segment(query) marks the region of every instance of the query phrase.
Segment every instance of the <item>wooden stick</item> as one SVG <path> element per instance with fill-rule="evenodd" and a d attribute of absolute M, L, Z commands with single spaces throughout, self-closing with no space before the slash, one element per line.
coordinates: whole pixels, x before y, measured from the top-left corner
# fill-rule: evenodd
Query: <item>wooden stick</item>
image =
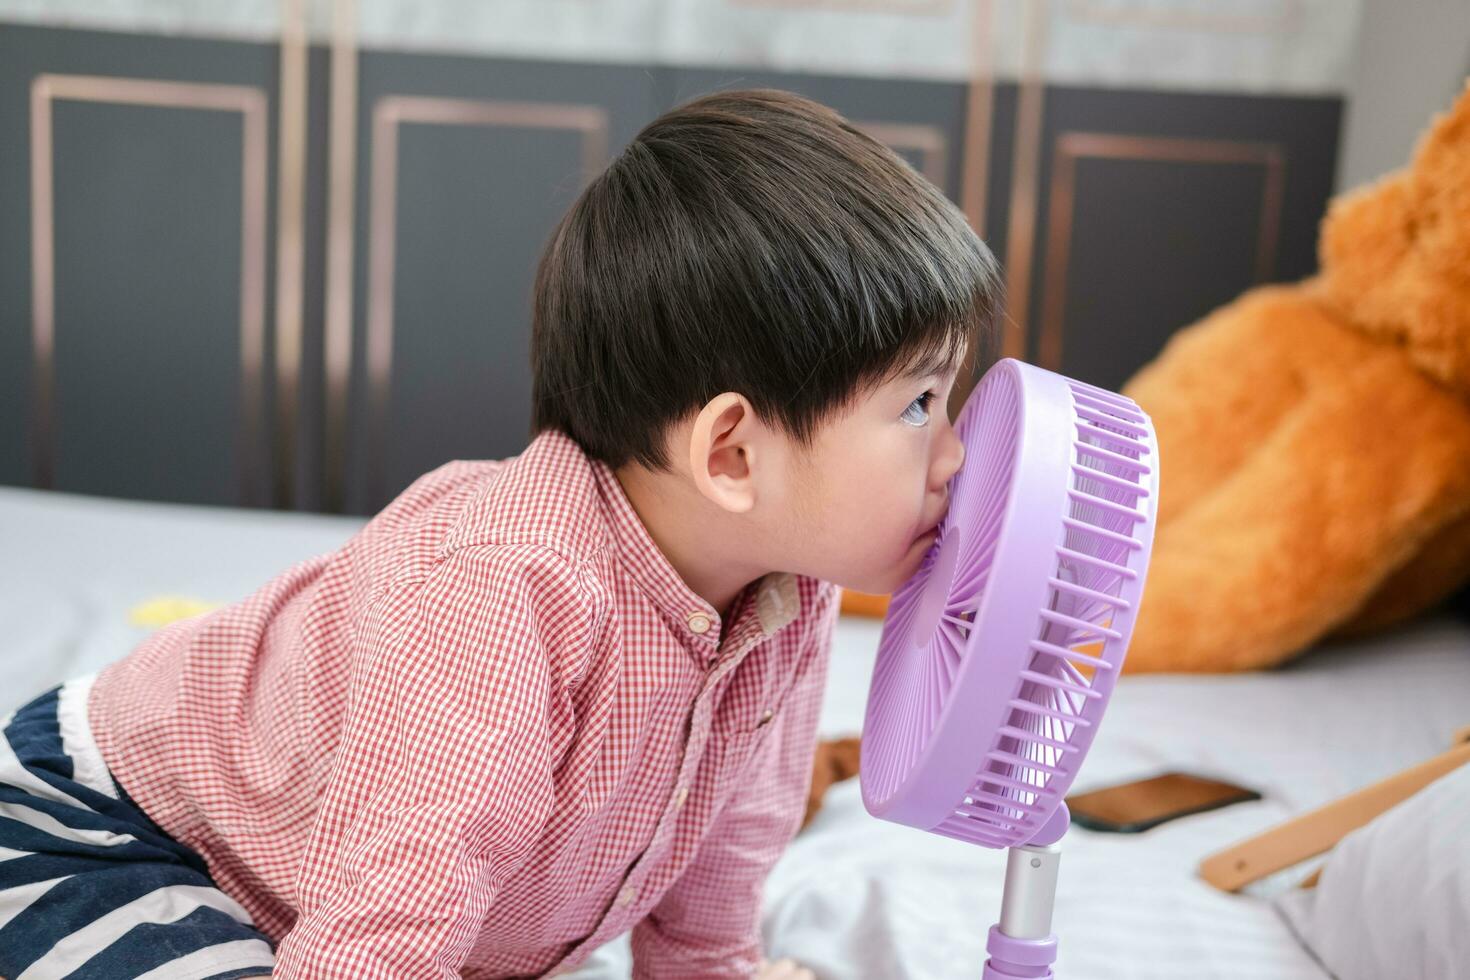
<path fill-rule="evenodd" d="M 1286 822 L 1204 859 L 1199 866 L 1199 873 L 1207 882 L 1225 891 L 1234 892 L 1261 878 L 1329 850 L 1347 833 L 1363 825 L 1441 776 L 1470 761 L 1470 726 L 1455 733 L 1457 745 L 1443 753 L 1372 785 Z M 1302 884 L 1307 887 L 1316 882 L 1315 874 Z"/>

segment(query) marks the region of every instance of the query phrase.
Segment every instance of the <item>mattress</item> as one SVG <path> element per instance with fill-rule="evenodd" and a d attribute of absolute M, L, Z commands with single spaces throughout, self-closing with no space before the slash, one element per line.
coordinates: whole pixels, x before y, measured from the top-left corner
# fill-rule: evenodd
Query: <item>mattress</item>
<path fill-rule="evenodd" d="M 1064 980 L 1201 979 L 1319 980 L 1328 975 L 1296 939 L 1271 901 L 1294 881 L 1280 874 L 1236 896 L 1215 891 L 1195 876 L 1198 860 L 1214 851 L 1443 750 L 1457 728 L 1470 723 L 1470 622 L 1444 614 L 1373 639 L 1322 645 L 1281 670 L 1249 674 L 1124 676 L 1074 792 L 1176 769 L 1237 781 L 1261 792 L 1262 800 L 1184 818 L 1136 835 L 1101 834 L 1074 827 L 1064 838 L 1053 927 L 1060 939 L 1056 971 Z M 129 611 L 158 595 L 180 595 L 211 602 L 234 602 L 297 561 L 332 550 L 363 525 L 360 518 L 137 502 L 0 487 L 0 714 L 70 676 L 96 669 L 125 654 L 150 628 L 129 623 Z M 978 977 L 985 959 L 985 935 L 998 913 L 1006 855 L 872 819 L 863 808 L 856 779 L 833 786 L 817 819 L 796 838 L 767 881 L 763 927 L 768 956 L 790 956 L 832 980 Z M 838 623 L 820 729 L 825 738 L 859 733 L 881 624 L 845 616 Z M 603 948 L 577 975 L 585 980 L 622 980 L 629 972 L 625 937 Z"/>

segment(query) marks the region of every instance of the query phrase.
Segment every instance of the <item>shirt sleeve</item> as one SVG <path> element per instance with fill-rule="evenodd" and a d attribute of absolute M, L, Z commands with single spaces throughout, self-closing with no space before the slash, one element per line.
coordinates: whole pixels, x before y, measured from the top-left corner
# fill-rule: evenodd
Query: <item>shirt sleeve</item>
<path fill-rule="evenodd" d="M 298 918 L 278 947 L 275 978 L 455 979 L 505 881 L 526 861 L 551 813 L 556 796 L 555 774 L 571 740 L 571 709 L 548 654 L 587 643 L 585 593 L 571 564 L 543 547 L 475 546 L 450 553 L 420 583 L 389 589 L 368 608 L 352 649 L 350 691 L 343 733 L 295 882 Z"/>
<path fill-rule="evenodd" d="M 801 825 L 809 790 L 832 634 L 839 607 L 837 587 L 823 584 L 795 678 L 765 740 L 748 761 L 742 781 L 747 790 L 729 800 L 699 846 L 695 859 L 632 932 L 633 980 L 665 980 L 697 976 L 703 978 L 747 978 L 753 976 L 763 955 L 760 927 L 762 896 L 767 875 Z"/>

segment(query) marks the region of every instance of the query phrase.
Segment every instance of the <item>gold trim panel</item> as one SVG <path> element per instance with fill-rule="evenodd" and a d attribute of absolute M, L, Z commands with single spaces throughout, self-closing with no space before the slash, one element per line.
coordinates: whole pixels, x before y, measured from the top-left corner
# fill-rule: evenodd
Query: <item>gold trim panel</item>
<path fill-rule="evenodd" d="M 853 120 L 853 124 L 876 140 L 897 151 L 906 150 L 917 151 L 923 160 L 918 171 L 928 180 L 944 191 L 948 165 L 948 140 L 940 128 L 933 125 L 862 121 Z"/>
<path fill-rule="evenodd" d="M 241 500 L 248 505 L 255 504 L 252 475 L 264 459 L 262 431 L 264 348 L 268 100 L 264 90 L 250 86 L 47 73 L 35 76 L 31 88 L 31 129 L 34 401 L 33 424 L 33 485 L 51 489 L 55 480 L 55 249 L 52 102 L 64 100 L 172 108 L 241 112 L 243 126 L 240 331 L 241 385 Z"/>
<path fill-rule="evenodd" d="M 1026 352 L 1035 227 L 1037 216 L 1038 178 L 1045 92 L 1042 72 L 1048 37 L 1049 0 L 1026 0 L 1024 37 L 1011 176 L 1011 191 L 1006 254 L 1006 306 L 1002 356 L 1025 360 Z"/>
<path fill-rule="evenodd" d="M 992 36 L 993 0 L 973 0 L 971 7 L 971 71 L 967 86 L 963 141 L 963 167 L 960 204 L 976 234 L 983 238 L 985 234 L 989 169 L 989 152 L 991 136 L 994 98 L 994 80 L 991 48 Z"/>
<path fill-rule="evenodd" d="M 330 62 L 328 199 L 323 367 L 324 373 L 324 508 L 330 512 L 342 512 L 345 501 L 345 471 L 346 417 L 352 353 L 358 93 L 358 55 L 356 43 L 356 0 L 333 0 Z"/>
<path fill-rule="evenodd" d="M 379 98 L 372 113 L 369 254 L 366 368 L 369 406 L 367 458 L 369 462 L 368 485 L 375 500 L 383 493 L 386 428 L 392 359 L 398 152 L 399 130 L 404 123 L 565 130 L 582 134 L 581 170 L 584 182 L 607 160 L 609 123 L 605 109 L 592 105 L 458 99 L 397 95 Z"/>
<path fill-rule="evenodd" d="M 304 313 L 304 279 L 307 97 L 307 37 L 305 0 L 281 0 L 282 31 L 280 49 L 278 128 L 276 287 L 275 337 L 276 358 L 274 507 L 288 509 L 293 506 Z"/>
<path fill-rule="evenodd" d="M 966 89 L 959 196 L 959 204 L 972 230 L 984 241 L 987 234 L 989 159 L 993 125 L 994 87 L 992 52 L 993 0 L 970 0 L 971 69 Z M 960 379 L 952 389 L 947 406 L 951 418 L 955 418 L 979 379 L 974 378 L 976 350 L 972 345 L 961 368 Z"/>
<path fill-rule="evenodd" d="M 1266 168 L 1256 252 L 1255 281 L 1267 281 L 1274 266 L 1279 237 L 1285 177 L 1285 152 L 1279 144 L 1221 140 L 1166 138 L 1072 131 L 1061 133 L 1056 141 L 1048 218 L 1047 254 L 1043 290 L 1043 312 L 1038 363 L 1051 370 L 1060 370 L 1071 231 L 1074 209 L 1077 162 L 1086 159 L 1222 164 L 1254 164 Z"/>

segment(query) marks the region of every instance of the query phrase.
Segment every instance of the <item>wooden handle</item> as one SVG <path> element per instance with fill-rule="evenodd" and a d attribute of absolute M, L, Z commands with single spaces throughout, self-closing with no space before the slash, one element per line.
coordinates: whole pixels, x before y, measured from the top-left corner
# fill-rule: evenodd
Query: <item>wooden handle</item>
<path fill-rule="evenodd" d="M 1461 742 L 1453 748 L 1413 767 L 1205 858 L 1199 866 L 1199 874 L 1209 883 L 1223 890 L 1233 892 L 1256 880 L 1328 850 L 1347 833 L 1363 825 L 1441 776 L 1470 761 L 1470 742 Z M 1466 728 L 1455 736 L 1470 734 Z"/>

